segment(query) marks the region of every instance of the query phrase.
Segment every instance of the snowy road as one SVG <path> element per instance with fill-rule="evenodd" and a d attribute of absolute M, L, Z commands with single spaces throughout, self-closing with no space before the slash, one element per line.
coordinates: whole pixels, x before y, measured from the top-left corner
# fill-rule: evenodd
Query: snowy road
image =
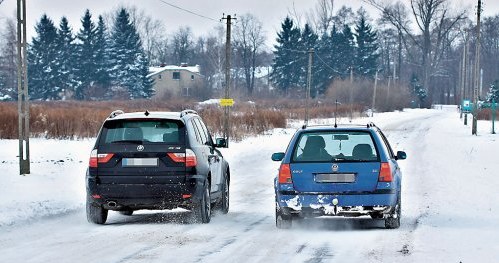
<path fill-rule="evenodd" d="M 498 157 L 499 141 L 496 136 L 486 134 L 488 129 L 482 128 L 480 137 L 472 137 L 469 128 L 462 125 L 456 112 L 450 109 L 445 110 L 418 110 L 380 115 L 374 120 L 388 136 L 393 149 L 407 151 L 408 159 L 400 162 L 404 174 L 402 199 L 403 215 L 401 229 L 385 230 L 382 223 L 365 218 L 350 219 L 332 218 L 304 220 L 295 224 L 291 230 L 279 230 L 275 228 L 272 180 L 279 164 L 269 160 L 272 153 L 285 150 L 294 129 L 276 130 L 271 134 L 232 144 L 224 153 L 230 161 L 232 173 L 231 192 L 231 209 L 228 215 L 214 215 L 210 224 L 204 225 L 183 223 L 185 216 L 184 212 L 146 211 L 137 213 L 130 217 L 111 212 L 107 225 L 98 226 L 87 223 L 84 212 L 82 191 L 75 191 L 73 198 L 81 201 L 76 210 L 70 209 L 60 214 L 27 220 L 19 223 L 0 225 L 0 262 L 258 262 L 496 262 L 499 258 L 499 194 Z M 1 205 L 7 206 L 4 198 L 16 199 L 1 193 Z M 83 185 L 80 179 L 68 188 Z M 11 168 L 4 168 L 8 171 L 16 171 Z M 56 192 L 60 189 L 49 189 Z M 2 146 L 13 144 L 8 142 Z M 78 165 L 84 167 L 84 162 Z"/>

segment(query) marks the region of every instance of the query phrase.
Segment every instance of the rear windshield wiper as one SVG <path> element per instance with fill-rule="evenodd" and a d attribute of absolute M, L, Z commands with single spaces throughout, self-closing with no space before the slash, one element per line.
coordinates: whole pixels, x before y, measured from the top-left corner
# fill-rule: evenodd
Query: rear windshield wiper
<path fill-rule="evenodd" d="M 141 140 L 121 140 L 117 141 L 110 142 L 112 143 L 130 143 L 139 144 L 143 144 L 143 141 Z"/>

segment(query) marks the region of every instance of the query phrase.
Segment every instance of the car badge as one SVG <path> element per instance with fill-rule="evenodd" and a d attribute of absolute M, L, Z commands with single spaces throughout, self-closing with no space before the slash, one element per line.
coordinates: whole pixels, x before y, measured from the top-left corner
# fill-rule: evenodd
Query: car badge
<path fill-rule="evenodd" d="M 332 170 L 333 172 L 337 172 L 339 168 L 339 167 L 337 164 L 333 164 L 332 166 Z"/>
<path fill-rule="evenodd" d="M 140 152 L 144 150 L 144 146 L 143 145 L 139 145 L 138 147 L 137 145 L 137 151 L 141 151 Z"/>

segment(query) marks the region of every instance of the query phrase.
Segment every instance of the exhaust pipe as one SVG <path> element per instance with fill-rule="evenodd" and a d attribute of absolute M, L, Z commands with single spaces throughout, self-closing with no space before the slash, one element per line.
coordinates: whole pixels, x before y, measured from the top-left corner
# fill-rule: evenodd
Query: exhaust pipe
<path fill-rule="evenodd" d="M 111 208 L 113 208 L 117 207 L 117 203 L 114 201 L 110 201 L 106 204 Z"/>

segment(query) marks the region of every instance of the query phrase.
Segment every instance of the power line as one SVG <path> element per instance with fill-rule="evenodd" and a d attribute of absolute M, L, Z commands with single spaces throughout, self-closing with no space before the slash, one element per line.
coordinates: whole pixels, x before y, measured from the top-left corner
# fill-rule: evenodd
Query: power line
<path fill-rule="evenodd" d="M 316 54 L 318 53 L 315 53 L 315 55 L 319 60 L 322 64 L 334 72 L 338 74 L 342 75 L 345 73 L 342 73 L 333 68 L 326 63 L 321 57 Z"/>
<path fill-rule="evenodd" d="M 288 51 L 293 52 L 306 54 L 309 52 L 306 50 L 300 50 L 290 49 L 282 47 L 279 47 L 279 49 Z"/>
<path fill-rule="evenodd" d="M 218 23 L 222 23 L 218 20 L 214 19 L 189 10 L 178 6 L 171 3 L 167 2 L 163 0 L 157 0 L 165 4 L 175 8 L 191 14 L 199 17 L 213 21 Z M 0 0 L 0 4 L 2 2 L 3 0 Z"/>

